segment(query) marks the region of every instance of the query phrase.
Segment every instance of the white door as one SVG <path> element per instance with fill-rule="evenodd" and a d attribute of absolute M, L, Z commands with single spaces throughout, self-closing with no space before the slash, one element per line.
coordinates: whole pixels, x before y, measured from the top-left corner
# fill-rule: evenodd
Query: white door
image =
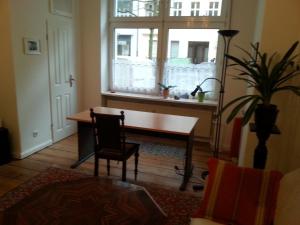
<path fill-rule="evenodd" d="M 50 80 L 51 109 L 52 119 L 52 130 L 53 142 L 56 142 L 76 132 L 76 123 L 65 118 L 68 116 L 77 112 L 77 90 L 75 69 L 74 42 L 74 37 L 72 25 L 72 20 L 64 17 L 51 17 L 48 21 L 47 25 L 48 39 L 49 68 Z"/>

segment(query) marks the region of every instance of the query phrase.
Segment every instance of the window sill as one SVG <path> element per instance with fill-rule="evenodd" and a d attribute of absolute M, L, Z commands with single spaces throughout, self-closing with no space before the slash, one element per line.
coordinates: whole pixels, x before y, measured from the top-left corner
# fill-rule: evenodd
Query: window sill
<path fill-rule="evenodd" d="M 204 101 L 199 103 L 197 99 L 182 99 L 176 100 L 173 98 L 169 98 L 165 99 L 161 96 L 148 95 L 138 94 L 129 93 L 113 92 L 106 91 L 101 93 L 103 97 L 122 99 L 129 99 L 136 100 L 149 101 L 168 104 L 185 105 L 189 105 L 206 108 L 216 108 L 218 104 L 217 101 L 204 100 Z"/>

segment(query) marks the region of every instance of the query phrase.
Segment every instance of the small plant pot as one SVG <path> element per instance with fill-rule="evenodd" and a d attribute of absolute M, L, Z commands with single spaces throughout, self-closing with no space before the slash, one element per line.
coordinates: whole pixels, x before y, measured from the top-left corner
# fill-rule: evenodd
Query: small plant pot
<path fill-rule="evenodd" d="M 164 99 L 168 98 L 169 96 L 169 89 L 163 89 L 162 91 L 162 95 Z"/>
<path fill-rule="evenodd" d="M 198 102 L 203 102 L 205 97 L 205 93 L 203 92 L 198 92 Z"/>

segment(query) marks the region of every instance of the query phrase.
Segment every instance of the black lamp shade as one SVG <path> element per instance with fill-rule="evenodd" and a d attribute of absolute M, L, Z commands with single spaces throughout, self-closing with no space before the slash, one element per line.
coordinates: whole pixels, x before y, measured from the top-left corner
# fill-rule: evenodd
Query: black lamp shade
<path fill-rule="evenodd" d="M 219 30 L 218 33 L 223 36 L 226 37 L 232 37 L 239 33 L 239 30 Z"/>

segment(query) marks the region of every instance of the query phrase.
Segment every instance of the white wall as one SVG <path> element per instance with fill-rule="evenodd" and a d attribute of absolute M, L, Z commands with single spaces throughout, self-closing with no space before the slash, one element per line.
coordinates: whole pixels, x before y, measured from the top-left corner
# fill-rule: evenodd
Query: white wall
<path fill-rule="evenodd" d="M 12 0 L 1 0 L 1 17 L 4 17 L 1 27 L 7 31 L 2 34 L 1 28 L 1 45 L 8 45 L 3 47 L 5 55 L 1 61 L 4 65 L 4 72 L 1 71 L 1 80 L 6 81 L 1 84 L 0 100 L 1 106 L 6 106 L 5 110 L 0 109 L 0 117 L 3 117 L 4 122 L 12 133 L 13 139 L 13 153 L 15 157 L 22 158 L 52 143 L 51 128 L 51 121 L 49 83 L 47 42 L 46 39 L 46 21 L 51 15 L 49 11 L 49 0 L 28 0 L 24 1 Z M 28 55 L 24 53 L 23 38 L 36 38 L 40 40 L 41 46 L 41 54 L 37 55 Z M 74 14 L 74 21 L 77 21 L 78 8 Z M 33 136 L 34 131 L 38 131 L 38 137 Z M 73 0 L 75 7 L 78 7 L 77 0 Z M 79 67 L 79 59 L 77 56 L 77 71 Z M 75 41 L 79 41 L 76 34 Z M 76 55 L 80 54 L 77 50 Z M 1 85 L 5 86 L 2 89 Z"/>
<path fill-rule="evenodd" d="M 279 106 L 279 113 L 277 121 L 277 124 L 283 134 L 279 135 L 273 135 L 270 140 L 269 146 L 269 155 L 267 164 L 267 168 L 278 169 L 284 172 L 287 172 L 293 169 L 300 167 L 300 145 L 299 136 L 300 134 L 299 129 L 300 123 L 298 118 L 299 116 L 300 98 L 289 92 L 283 94 L 279 94 L 273 101 Z M 276 51 L 283 55 L 287 50 L 295 41 L 300 40 L 299 34 L 300 20 L 300 1 L 294 0 L 281 1 L 279 0 L 266 0 L 265 21 L 261 43 L 262 49 L 268 52 L 272 52 Z M 293 81 L 293 84 L 300 86 L 300 80 L 298 79 Z M 298 53 L 300 52 L 300 48 L 298 45 Z"/>
<path fill-rule="evenodd" d="M 15 156 L 19 158 L 26 155 L 39 148 L 51 144 L 51 122 L 50 107 L 48 67 L 48 61 L 46 35 L 46 21 L 48 13 L 48 1 L 27 0 L 25 1 L 11 0 L 12 38 L 14 61 L 14 67 L 17 102 L 18 114 L 20 130 L 21 146 L 21 151 L 16 151 Z M 28 55 L 24 54 L 23 37 L 32 38 L 39 38 L 41 45 L 41 55 Z M 38 136 L 34 138 L 33 133 L 34 130 L 38 131 Z"/>
<path fill-rule="evenodd" d="M 100 55 L 101 63 L 100 67 L 101 81 L 101 91 L 107 91 L 109 88 L 109 77 L 104 75 L 109 73 L 108 66 L 104 66 L 109 64 L 109 49 L 108 42 L 109 38 L 108 17 L 108 9 L 107 11 L 108 6 L 108 2 L 107 0 L 103 0 L 101 1 L 100 10 L 100 50 L 101 57 Z"/>
<path fill-rule="evenodd" d="M 0 0 L 0 47 L 1 51 L 0 56 L 0 118 L 2 121 L 2 125 L 8 129 L 10 133 L 11 144 L 13 149 L 20 149 L 19 132 L 18 120 L 17 113 L 17 108 L 15 83 L 13 63 L 12 47 L 11 38 L 11 28 L 10 11 L 10 7 L 9 0 Z"/>
<path fill-rule="evenodd" d="M 254 42 L 254 37 L 256 21 L 258 0 L 232 0 L 232 9 L 230 29 L 239 30 L 239 33 L 232 39 L 229 51 L 229 54 L 240 57 L 244 55 L 236 46 L 249 50 L 250 44 Z M 228 102 L 237 97 L 245 94 L 247 90 L 244 82 L 233 80 L 231 75 L 237 73 L 230 68 L 228 68 L 226 76 L 226 81 L 224 101 L 224 105 Z M 223 115 L 223 128 L 222 145 L 228 150 L 230 143 L 231 139 L 232 123 L 226 125 L 226 119 L 230 111 L 230 107 Z"/>
<path fill-rule="evenodd" d="M 82 70 L 81 70 L 83 86 L 82 85 L 83 104 L 83 108 L 87 109 L 91 107 L 98 106 L 101 104 L 100 86 L 100 25 L 100 0 L 91 0 L 87 1 L 80 1 L 81 35 L 81 43 L 82 55 L 81 59 L 82 65 Z"/>
<path fill-rule="evenodd" d="M 300 143 L 299 138 L 300 132 L 299 128 L 300 126 L 299 115 L 300 99 L 289 92 L 284 94 L 280 94 L 275 97 L 273 103 L 278 105 L 279 108 L 279 112 L 277 120 L 277 125 L 281 131 L 281 135 L 272 135 L 269 139 L 267 144 L 269 151 L 267 165 L 267 169 L 278 169 L 284 172 L 300 167 Z M 297 0 L 289 0 L 285 1 L 275 0 L 264 0 L 265 5 L 263 15 L 260 22 L 257 27 L 259 35 L 257 36 L 260 43 L 260 49 L 264 52 L 271 54 L 276 51 L 281 57 L 294 42 L 300 39 L 299 33 L 300 21 L 300 2 Z M 241 160 L 241 165 L 252 166 L 254 149 L 257 143 L 257 140 L 254 133 L 249 133 L 247 136 L 247 143 L 245 149 L 244 156 Z M 295 80 L 294 84 L 300 85 L 299 80 Z M 298 47 L 298 52 L 300 51 Z"/>

